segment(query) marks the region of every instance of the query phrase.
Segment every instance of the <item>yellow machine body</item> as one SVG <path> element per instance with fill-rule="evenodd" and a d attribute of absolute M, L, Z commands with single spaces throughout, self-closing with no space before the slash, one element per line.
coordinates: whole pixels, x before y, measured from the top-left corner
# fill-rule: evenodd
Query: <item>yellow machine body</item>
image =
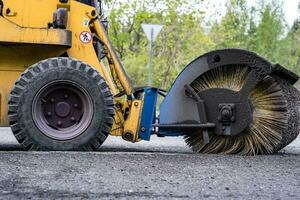
<path fill-rule="evenodd" d="M 1 116 L 0 121 L 0 126 L 8 126 L 7 108 L 9 95 L 13 86 L 16 81 L 25 70 L 32 65 L 42 60 L 53 57 L 57 57 L 66 54 L 71 58 L 79 60 L 95 68 L 105 79 L 111 90 L 114 95 L 123 90 L 129 97 L 132 93 L 133 89 L 129 80 L 110 42 L 105 29 L 98 19 L 99 16 L 94 7 L 72 0 L 66 2 L 57 0 L 3 0 L 3 12 L 0 18 L 0 86 L 0 97 L 1 103 L 0 112 Z M 132 142 L 138 141 L 137 132 L 143 102 L 140 100 L 132 101 L 125 99 L 115 98 L 116 108 L 115 122 L 113 126 L 112 135 L 121 136 L 126 132 L 133 133 Z M 81 33 L 86 32 L 92 33 L 92 30 L 105 46 L 108 52 L 109 63 L 107 67 L 97 56 L 92 41 L 88 43 L 83 43 L 80 39 Z M 60 8 L 68 9 L 68 21 L 66 29 L 55 29 L 48 26 L 53 20 L 53 13 Z M 124 112 L 129 109 L 129 116 L 127 120 L 123 118 Z"/>

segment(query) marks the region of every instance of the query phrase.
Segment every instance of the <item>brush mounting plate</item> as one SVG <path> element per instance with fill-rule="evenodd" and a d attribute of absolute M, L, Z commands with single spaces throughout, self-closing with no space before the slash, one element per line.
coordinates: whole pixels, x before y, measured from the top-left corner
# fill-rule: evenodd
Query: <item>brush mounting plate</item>
<path fill-rule="evenodd" d="M 216 125 L 216 126 L 213 132 L 217 135 L 235 136 L 241 133 L 252 123 L 253 117 L 253 113 L 249 99 L 241 98 L 240 93 L 231 90 L 219 88 L 213 88 L 215 89 L 210 89 L 199 92 L 198 96 L 204 101 L 206 110 L 207 121 Z"/>

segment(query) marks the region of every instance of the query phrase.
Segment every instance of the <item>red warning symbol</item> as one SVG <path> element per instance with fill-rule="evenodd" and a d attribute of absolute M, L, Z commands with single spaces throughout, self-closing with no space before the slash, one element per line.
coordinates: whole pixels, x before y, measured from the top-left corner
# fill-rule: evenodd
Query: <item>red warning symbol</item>
<path fill-rule="evenodd" d="M 92 40 L 92 34 L 89 32 L 85 31 L 80 34 L 80 39 L 82 43 L 87 44 L 91 42 Z"/>

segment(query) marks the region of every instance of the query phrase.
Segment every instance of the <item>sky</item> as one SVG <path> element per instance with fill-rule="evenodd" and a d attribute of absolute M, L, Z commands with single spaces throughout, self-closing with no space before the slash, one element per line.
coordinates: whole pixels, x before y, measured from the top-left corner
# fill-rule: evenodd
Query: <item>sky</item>
<path fill-rule="evenodd" d="M 298 9 L 298 5 L 300 2 L 300 0 L 286 0 L 284 1 L 285 5 L 285 16 L 287 21 L 290 26 L 293 25 L 294 20 L 298 18 L 299 16 Z"/>

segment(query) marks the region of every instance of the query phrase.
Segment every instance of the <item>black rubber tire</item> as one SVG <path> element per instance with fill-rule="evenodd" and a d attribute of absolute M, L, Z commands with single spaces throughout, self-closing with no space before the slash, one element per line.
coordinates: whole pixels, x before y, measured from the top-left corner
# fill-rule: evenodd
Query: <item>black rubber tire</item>
<path fill-rule="evenodd" d="M 79 61 L 68 58 L 52 58 L 40 62 L 32 66 L 26 70 L 15 84 L 10 96 L 9 103 L 9 110 L 8 115 L 11 128 L 16 138 L 19 142 L 26 150 L 41 151 L 47 150 L 60 151 L 93 151 L 99 149 L 102 144 L 110 133 L 114 120 L 114 100 L 108 85 L 100 74 L 90 66 Z M 88 128 L 80 135 L 72 139 L 63 141 L 50 138 L 41 132 L 34 122 L 32 115 L 32 104 L 37 93 L 45 84 L 60 80 L 65 80 L 75 82 L 87 91 L 92 98 L 94 113 Z"/>

